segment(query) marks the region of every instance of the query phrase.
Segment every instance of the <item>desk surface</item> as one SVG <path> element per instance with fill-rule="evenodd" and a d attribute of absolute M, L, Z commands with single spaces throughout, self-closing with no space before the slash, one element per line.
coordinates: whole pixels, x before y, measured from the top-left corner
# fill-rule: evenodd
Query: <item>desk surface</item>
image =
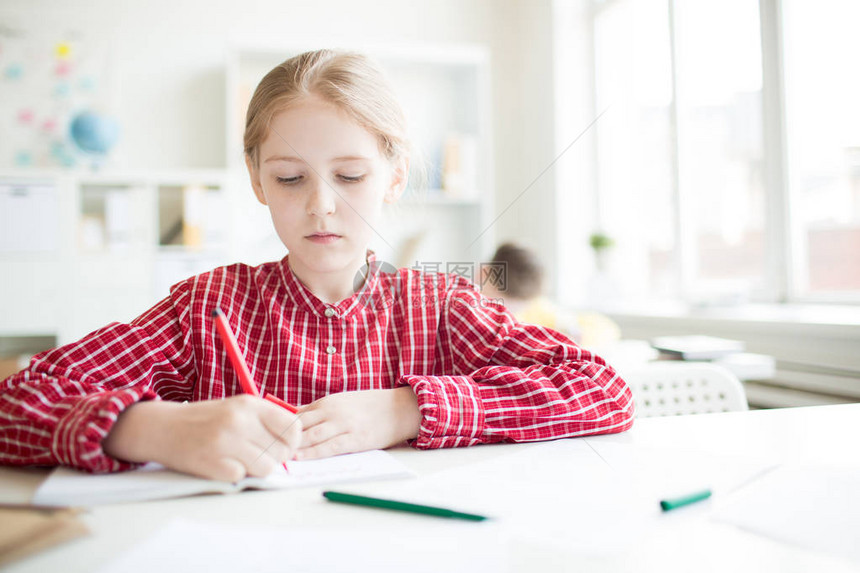
<path fill-rule="evenodd" d="M 380 530 L 380 551 L 397 540 L 389 536 L 392 529 L 419 534 L 425 526 L 438 532 L 445 522 L 423 516 L 353 508 L 323 501 L 320 488 L 210 496 L 92 508 L 82 517 L 94 533 L 11 565 L 8 572 L 51 571 L 90 571 L 98 568 L 178 518 L 253 526 L 322 530 L 326 528 L 356 527 L 366 532 Z M 510 540 L 505 545 L 505 562 L 511 571 L 631 571 L 704 570 L 857 571 L 860 565 L 838 557 L 788 545 L 707 519 L 707 508 L 665 518 L 660 525 L 642 533 L 635 544 L 617 553 L 588 554 L 567 548 L 563 542 L 541 543 L 538 537 Z M 703 452 L 715 455 L 765 457 L 779 462 L 860 467 L 860 451 L 855 441 L 860 432 L 860 404 L 646 419 L 638 420 L 630 432 L 586 439 L 589 444 L 617 443 L 632 452 L 655 448 Z M 391 452 L 424 479 L 487 462 L 526 451 L 532 444 L 506 444 L 459 449 L 426 451 L 396 449 Z M 0 468 L 1 502 L 33 488 L 44 475 L 43 471 Z M 485 486 L 508 496 L 504 475 Z M 547 508 L 547 528 L 561 527 L 553 508 Z"/>

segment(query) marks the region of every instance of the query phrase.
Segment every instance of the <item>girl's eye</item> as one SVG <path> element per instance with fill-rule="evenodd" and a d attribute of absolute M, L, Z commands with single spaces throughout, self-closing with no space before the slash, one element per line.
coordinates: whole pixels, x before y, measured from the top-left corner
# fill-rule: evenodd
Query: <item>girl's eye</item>
<path fill-rule="evenodd" d="M 288 185 L 293 185 L 297 183 L 301 180 L 301 176 L 296 176 L 294 177 L 276 177 L 277 182 L 281 184 Z"/>
<path fill-rule="evenodd" d="M 364 180 L 364 175 L 351 176 L 341 175 L 338 177 L 343 181 L 349 183 L 358 183 Z"/>

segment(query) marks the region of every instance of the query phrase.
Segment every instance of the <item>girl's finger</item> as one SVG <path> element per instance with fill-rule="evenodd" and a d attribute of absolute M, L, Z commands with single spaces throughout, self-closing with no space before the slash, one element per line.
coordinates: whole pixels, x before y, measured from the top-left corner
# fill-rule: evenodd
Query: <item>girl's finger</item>
<path fill-rule="evenodd" d="M 326 421 L 309 428 L 305 428 L 302 433 L 301 444 L 301 448 L 311 447 L 331 439 L 345 432 L 337 425 L 330 421 Z"/>
<path fill-rule="evenodd" d="M 300 422 L 294 431 L 289 425 L 279 430 L 285 421 L 277 406 L 273 406 L 273 412 L 266 409 L 260 410 L 254 424 L 247 424 L 242 429 L 242 446 L 236 445 L 233 451 L 244 451 L 244 447 L 250 449 L 254 457 L 266 454 L 278 463 L 282 463 L 292 458 L 294 451 L 301 445 Z M 283 412 L 290 417 L 289 423 L 296 422 L 295 417 L 288 413 Z"/>
<path fill-rule="evenodd" d="M 239 449 L 236 455 L 238 460 L 244 467 L 247 477 L 266 477 L 279 467 L 283 462 L 270 454 L 268 450 L 246 441 Z"/>
<path fill-rule="evenodd" d="M 242 479 L 246 476 L 246 468 L 241 462 L 231 457 L 224 456 L 214 461 L 207 469 L 203 477 L 210 479 L 234 483 Z"/>
<path fill-rule="evenodd" d="M 275 436 L 267 432 L 261 432 L 260 435 L 255 436 L 249 440 L 249 444 L 252 449 L 256 451 L 256 456 L 261 456 L 264 454 L 279 464 L 283 463 L 292 459 L 300 444 L 300 440 L 296 442 L 296 446 L 292 447 L 282 442 Z"/>
<path fill-rule="evenodd" d="M 302 439 L 303 421 L 297 416 L 276 406 L 271 409 L 267 408 L 261 412 L 260 418 L 266 435 L 263 439 L 267 447 L 274 441 L 284 448 L 294 450 L 300 447 Z"/>
<path fill-rule="evenodd" d="M 297 415 L 301 422 L 303 429 L 307 429 L 321 423 L 326 420 L 328 416 L 325 409 L 319 408 L 312 408 L 313 404 L 309 409 L 305 410 L 300 409 Z"/>
<path fill-rule="evenodd" d="M 310 447 L 301 449 L 297 452 L 297 460 L 305 460 L 325 458 L 357 451 L 355 442 L 352 434 L 344 433 L 336 436 L 326 441 Z"/>

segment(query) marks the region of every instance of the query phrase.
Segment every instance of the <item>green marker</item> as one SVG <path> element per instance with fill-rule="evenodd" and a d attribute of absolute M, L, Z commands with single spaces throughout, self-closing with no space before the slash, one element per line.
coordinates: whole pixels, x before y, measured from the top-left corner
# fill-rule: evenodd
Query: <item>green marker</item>
<path fill-rule="evenodd" d="M 709 498 L 712 494 L 710 489 L 707 489 L 684 496 L 663 500 L 659 503 L 663 511 L 668 511 L 688 505 Z"/>
<path fill-rule="evenodd" d="M 448 509 L 404 502 L 376 498 L 331 491 L 324 491 L 322 495 L 330 501 L 402 511 L 451 518 L 455 518 L 476 521 L 481 521 L 489 519 L 485 516 L 460 512 Z"/>

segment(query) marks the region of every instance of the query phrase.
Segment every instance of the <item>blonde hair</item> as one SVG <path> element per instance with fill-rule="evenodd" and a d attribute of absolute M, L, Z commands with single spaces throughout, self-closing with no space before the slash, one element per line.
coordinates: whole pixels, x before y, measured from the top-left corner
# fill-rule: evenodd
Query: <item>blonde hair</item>
<path fill-rule="evenodd" d="M 382 154 L 392 162 L 411 155 L 411 149 L 407 134 L 405 116 L 393 91 L 380 68 L 369 58 L 361 54 L 323 49 L 303 53 L 289 59 L 275 67 L 261 80 L 252 97 L 247 111 L 244 137 L 244 151 L 255 167 L 259 165 L 259 147 L 268 135 L 270 122 L 275 115 L 303 98 L 316 96 L 338 107 L 377 138 Z"/>

